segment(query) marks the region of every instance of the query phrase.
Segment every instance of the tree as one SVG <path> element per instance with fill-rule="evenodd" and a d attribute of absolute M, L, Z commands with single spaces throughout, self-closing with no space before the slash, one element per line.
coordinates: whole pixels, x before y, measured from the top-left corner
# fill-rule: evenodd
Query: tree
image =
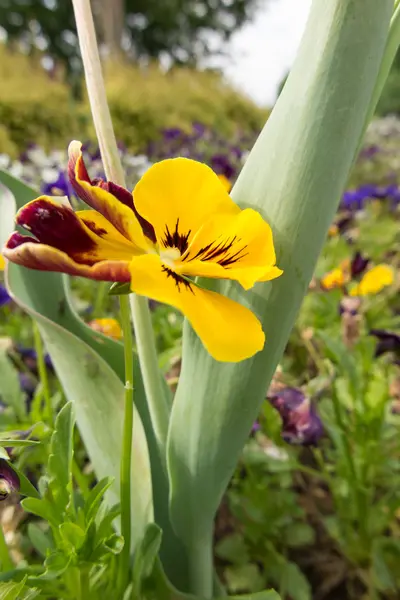
<path fill-rule="evenodd" d="M 110 54 L 121 53 L 132 59 L 169 57 L 173 64 L 195 64 L 201 59 L 215 52 L 215 39 L 226 42 L 234 31 L 253 16 L 260 0 L 92 0 L 93 9 L 100 43 Z M 21 42 L 29 49 L 39 48 L 45 50 L 50 57 L 65 64 L 69 74 L 80 69 L 79 51 L 72 7 L 70 0 L 0 0 L 0 25 L 7 33 L 8 43 Z"/>

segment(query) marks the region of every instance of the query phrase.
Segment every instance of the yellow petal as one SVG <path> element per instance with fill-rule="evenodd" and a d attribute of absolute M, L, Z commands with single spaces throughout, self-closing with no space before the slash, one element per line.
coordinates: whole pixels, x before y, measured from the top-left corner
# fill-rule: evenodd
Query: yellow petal
<path fill-rule="evenodd" d="M 176 268 L 182 274 L 231 279 L 239 281 L 245 289 L 251 288 L 256 281 L 266 281 L 277 277 L 282 274 L 281 270 L 275 266 L 276 259 L 271 228 L 257 212 L 252 209 L 246 209 L 234 216 L 227 215 L 223 216 L 217 215 L 202 226 L 194 237 L 192 242 Z"/>
<path fill-rule="evenodd" d="M 79 197 L 87 204 L 101 214 L 126 238 L 142 250 L 146 250 L 151 242 L 144 236 L 142 228 L 135 214 L 133 204 L 133 199 L 127 190 L 111 183 L 99 182 L 103 185 L 95 185 L 89 177 L 83 160 L 80 142 L 74 141 L 70 143 L 68 151 L 69 156 L 68 169 L 69 176 L 71 183 Z M 118 197 L 109 191 L 107 188 L 114 189 Z M 125 199 L 126 195 L 129 197 L 129 201 Z"/>
<path fill-rule="evenodd" d="M 336 268 L 331 271 L 325 274 L 321 279 L 321 285 L 324 289 L 329 290 L 340 287 L 344 286 L 347 281 L 344 271 L 340 268 Z"/>
<path fill-rule="evenodd" d="M 112 318 L 98 318 L 93 320 L 89 322 L 89 325 L 92 329 L 101 333 L 116 340 L 120 340 L 123 335 L 122 329 L 120 325 L 116 319 Z"/>
<path fill-rule="evenodd" d="M 237 362 L 250 357 L 263 348 L 265 339 L 260 323 L 251 311 L 238 303 L 217 293 L 199 288 L 194 284 L 179 280 L 175 274 L 167 269 L 161 262 L 157 255 L 145 255 L 133 258 L 130 264 L 131 280 L 131 288 L 133 292 L 176 307 L 186 316 L 208 351 L 217 360 L 227 362 Z"/>
<path fill-rule="evenodd" d="M 153 225 L 158 240 L 160 245 L 168 234 L 179 236 L 186 239 L 187 245 L 202 225 L 215 214 L 237 214 L 240 210 L 232 200 L 216 174 L 205 164 L 185 158 L 176 158 L 162 161 L 152 166 L 143 176 L 134 189 L 134 201 L 138 213 Z"/>
<path fill-rule="evenodd" d="M 218 177 L 220 181 L 224 187 L 227 192 L 229 193 L 232 187 L 232 185 L 230 181 L 225 175 L 221 174 L 219 174 Z"/>
<path fill-rule="evenodd" d="M 0 252 L 0 271 L 3 271 L 5 268 L 5 260 L 2 254 Z"/>
<path fill-rule="evenodd" d="M 363 296 L 380 292 L 384 288 L 394 283 L 394 270 L 388 265 L 382 264 L 374 267 L 365 273 L 358 285 L 351 290 L 350 295 L 355 296 Z"/>

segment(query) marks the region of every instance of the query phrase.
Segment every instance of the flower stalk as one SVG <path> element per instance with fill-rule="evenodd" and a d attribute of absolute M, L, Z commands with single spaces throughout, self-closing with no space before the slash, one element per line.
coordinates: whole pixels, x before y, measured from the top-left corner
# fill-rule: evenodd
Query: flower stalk
<path fill-rule="evenodd" d="M 107 179 L 125 188 L 125 180 L 113 128 L 105 90 L 92 13 L 89 0 L 73 0 L 73 4 L 87 87 L 91 110 Z M 143 297 L 135 297 L 135 304 L 137 308 L 132 315 L 134 330 L 142 332 L 141 339 L 137 343 L 137 348 L 141 370 L 149 375 L 149 381 L 160 380 L 160 375 L 156 355 L 154 338 L 147 299 Z M 169 415 L 168 407 L 165 396 L 160 385 L 149 385 L 144 382 L 147 400 L 154 429 L 159 432 L 160 428 L 155 420 L 156 415 L 160 414 Z M 164 435 L 157 439 L 159 447 L 163 446 L 165 440 Z M 162 451 L 162 456 L 165 456 L 165 447 Z M 166 423 L 162 429 L 166 428 Z"/>
<path fill-rule="evenodd" d="M 121 519 L 121 529 L 124 540 L 124 545 L 121 555 L 121 561 L 119 571 L 119 581 L 121 593 L 125 590 L 129 573 L 130 567 L 131 531 L 131 476 L 132 454 L 133 426 L 134 413 L 133 394 L 133 383 L 132 379 L 133 369 L 133 340 L 129 309 L 129 299 L 123 294 L 120 298 L 120 307 L 124 346 L 125 378 L 125 402 L 122 449 L 121 460 L 120 483 Z"/>
<path fill-rule="evenodd" d="M 33 322 L 34 343 L 37 356 L 37 361 L 38 369 L 42 390 L 42 394 L 44 401 L 47 421 L 52 427 L 54 423 L 54 416 L 53 411 L 50 391 L 45 360 L 43 344 L 38 326 L 35 320 Z"/>

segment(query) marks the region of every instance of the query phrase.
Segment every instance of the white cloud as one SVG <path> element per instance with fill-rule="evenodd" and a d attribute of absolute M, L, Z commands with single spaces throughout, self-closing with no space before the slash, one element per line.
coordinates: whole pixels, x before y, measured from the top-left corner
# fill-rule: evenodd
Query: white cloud
<path fill-rule="evenodd" d="M 292 65 L 306 22 L 312 0 L 269 0 L 259 11 L 254 20 L 233 36 L 230 49 L 229 56 L 219 60 L 219 64 L 223 69 L 228 79 L 232 81 L 234 85 L 243 91 L 261 105 L 270 105 L 275 101 L 278 86 Z"/>

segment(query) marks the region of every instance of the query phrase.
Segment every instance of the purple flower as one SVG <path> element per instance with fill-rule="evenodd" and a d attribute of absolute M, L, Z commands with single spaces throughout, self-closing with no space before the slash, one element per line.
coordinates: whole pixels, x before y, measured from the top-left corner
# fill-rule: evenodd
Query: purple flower
<path fill-rule="evenodd" d="M 7 304 L 11 301 L 11 298 L 7 291 L 7 289 L 1 283 L 0 286 L 0 307 L 1 307 Z"/>
<path fill-rule="evenodd" d="M 226 155 L 222 154 L 214 154 L 211 158 L 211 167 L 216 173 L 220 175 L 225 175 L 230 181 L 234 177 L 235 173 L 235 169 L 231 163 Z"/>
<path fill-rule="evenodd" d="M 163 130 L 163 136 L 165 140 L 170 141 L 176 140 L 176 139 L 182 137 L 183 133 L 182 129 L 176 127 L 172 127 Z"/>
<path fill-rule="evenodd" d="M 395 333 L 384 330 L 378 329 L 371 329 L 370 334 L 376 337 L 378 341 L 375 352 L 375 356 L 378 357 L 388 352 L 392 352 L 400 355 L 400 335 Z"/>
<path fill-rule="evenodd" d="M 350 268 L 351 270 L 351 277 L 354 278 L 360 275 L 364 272 L 368 265 L 370 261 L 367 257 L 363 257 L 361 253 L 358 250 L 352 259 Z"/>
<path fill-rule="evenodd" d="M 381 151 L 380 147 L 376 145 L 370 145 L 363 149 L 360 154 L 363 158 L 367 158 L 368 159 L 373 157 L 378 153 Z"/>
<path fill-rule="evenodd" d="M 19 477 L 15 471 L 11 468 L 9 461 L 2 458 L 0 460 L 0 500 L 5 500 L 11 493 L 15 491 L 19 491 L 20 487 L 20 482 Z"/>
<path fill-rule="evenodd" d="M 298 388 L 286 387 L 275 392 L 269 395 L 268 398 L 272 405 L 279 413 L 282 419 L 282 438 L 288 443 L 306 445 L 315 445 L 324 432 L 322 423 L 310 399 L 306 398 L 302 391 Z"/>
<path fill-rule="evenodd" d="M 37 371 L 37 354 L 34 348 L 25 348 L 19 345 L 16 345 L 15 348 L 16 351 L 20 356 L 25 364 L 29 369 L 33 371 Z M 47 354 L 45 354 L 45 363 L 47 368 L 53 369 L 53 367 L 50 356 Z"/>
<path fill-rule="evenodd" d="M 73 189 L 71 185 L 67 176 L 66 172 L 60 171 L 57 178 L 53 181 L 48 183 L 43 184 L 41 190 L 42 194 L 47 195 L 54 195 L 71 197 L 73 194 Z"/>
<path fill-rule="evenodd" d="M 33 376 L 28 373 L 24 372 L 19 372 L 18 376 L 21 390 L 26 394 L 26 398 L 28 405 L 32 401 L 36 388 L 36 382 L 33 377 Z"/>

